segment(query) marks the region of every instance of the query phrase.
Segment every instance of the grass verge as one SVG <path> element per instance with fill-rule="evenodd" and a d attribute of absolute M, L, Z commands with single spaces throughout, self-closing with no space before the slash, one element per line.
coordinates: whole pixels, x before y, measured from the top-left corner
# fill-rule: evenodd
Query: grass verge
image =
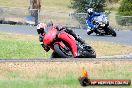
<path fill-rule="evenodd" d="M 38 41 L 38 36 L 24 35 L 16 34 L 4 33 L 0 33 L 0 58 L 7 59 L 12 59 L 12 58 L 16 59 L 21 58 L 21 59 L 23 58 L 27 59 L 32 58 L 49 58 L 51 54 L 52 51 L 48 52 L 48 53 L 43 50 Z M 132 53 L 132 47 L 130 46 L 121 45 L 113 43 L 101 42 L 96 41 L 92 41 L 87 43 L 90 44 L 95 50 L 97 54 L 97 57 L 102 56 L 108 56 L 119 55 Z"/>
<path fill-rule="evenodd" d="M 97 61 L 94 61 L 90 62 L 36 62 L 24 63 L 20 62 L 12 63 L 0 63 L 0 88 L 41 88 L 82 88 L 79 83 L 78 78 L 80 75 L 81 77 L 81 70 L 83 66 L 88 72 L 89 76 L 90 79 L 128 79 L 132 80 L 132 74 L 131 76 L 132 70 L 131 66 L 132 64 L 132 63 L 127 61 L 121 62 L 123 61 L 118 61 L 114 62 L 110 61 L 101 61 L 95 62 Z M 97 87 L 88 87 L 91 88 L 101 88 L 103 87 L 99 87 L 95 86 Z M 117 86 L 114 88 L 125 88 L 127 87 L 118 87 Z M 114 87 L 105 87 L 105 86 L 102 88 L 112 88 Z M 129 86 L 126 88 L 132 88 L 130 87 Z M 125 72 L 124 70 L 125 68 Z"/>
<path fill-rule="evenodd" d="M 123 45 L 110 42 L 106 42 L 96 41 L 92 41 L 87 44 L 89 44 L 94 48 L 97 53 L 97 56 L 107 56 L 120 55 L 124 55 L 132 53 L 132 46 Z"/>
<path fill-rule="evenodd" d="M 35 42 L 38 40 L 35 41 L 34 39 L 36 39 L 32 36 L 25 36 L 14 34 L 16 35 L 8 34 L 0 33 L 0 51 L 1 49 L 0 54 L 0 58 L 5 59 L 18 59 L 23 58 L 27 59 L 34 58 L 49 58 L 50 56 L 50 52 L 48 53 L 45 52 L 40 45 L 39 42 Z"/>

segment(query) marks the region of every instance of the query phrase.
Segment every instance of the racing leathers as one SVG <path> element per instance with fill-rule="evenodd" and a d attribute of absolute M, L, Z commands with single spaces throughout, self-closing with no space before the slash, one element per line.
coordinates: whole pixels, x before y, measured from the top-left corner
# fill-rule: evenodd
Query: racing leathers
<path fill-rule="evenodd" d="M 92 32 L 93 34 L 93 31 L 97 29 L 97 25 L 94 25 L 94 19 L 96 16 L 100 16 L 102 14 L 100 13 L 95 12 L 91 15 L 89 15 L 87 22 L 86 20 L 87 26 L 88 26 L 87 33 L 89 33 L 89 36 Z M 89 27 L 90 29 L 90 31 L 88 31 Z"/>

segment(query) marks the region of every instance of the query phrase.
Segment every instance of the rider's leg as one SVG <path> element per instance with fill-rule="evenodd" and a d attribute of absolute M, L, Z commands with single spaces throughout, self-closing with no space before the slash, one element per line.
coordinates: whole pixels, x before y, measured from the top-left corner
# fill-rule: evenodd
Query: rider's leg
<path fill-rule="evenodd" d="M 92 28 L 88 26 L 87 29 L 87 34 L 89 35 L 93 33 L 94 32 Z"/>
<path fill-rule="evenodd" d="M 73 30 L 67 29 L 64 31 L 70 34 L 79 42 L 83 44 L 84 43 L 86 42 L 81 38 L 80 39 L 79 35 L 76 35 L 75 32 L 71 31 Z"/>

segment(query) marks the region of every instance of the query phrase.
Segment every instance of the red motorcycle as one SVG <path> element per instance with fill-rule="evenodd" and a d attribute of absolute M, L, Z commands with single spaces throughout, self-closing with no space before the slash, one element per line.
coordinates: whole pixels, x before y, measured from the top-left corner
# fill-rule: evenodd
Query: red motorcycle
<path fill-rule="evenodd" d="M 83 45 L 77 41 L 75 39 L 73 36 L 67 33 L 63 30 L 57 31 L 59 30 L 52 25 L 50 28 L 46 29 L 47 32 L 46 33 L 44 36 L 43 41 L 43 43 L 53 50 L 56 55 L 54 55 L 55 57 L 62 58 L 96 58 L 96 54 L 94 50 L 91 46 L 84 44 Z"/>

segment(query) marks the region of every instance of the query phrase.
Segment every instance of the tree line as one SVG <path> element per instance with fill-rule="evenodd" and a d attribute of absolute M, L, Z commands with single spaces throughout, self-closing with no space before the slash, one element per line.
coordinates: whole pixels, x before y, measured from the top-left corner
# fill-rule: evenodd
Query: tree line
<path fill-rule="evenodd" d="M 72 0 L 71 4 L 72 6 L 71 7 L 77 11 L 75 12 L 87 12 L 85 11 L 89 8 L 94 8 L 97 12 L 104 11 L 105 11 L 105 8 L 103 7 L 106 7 L 106 2 L 115 3 L 120 3 L 120 7 L 118 9 L 118 14 L 124 16 L 132 16 L 132 0 Z"/>

